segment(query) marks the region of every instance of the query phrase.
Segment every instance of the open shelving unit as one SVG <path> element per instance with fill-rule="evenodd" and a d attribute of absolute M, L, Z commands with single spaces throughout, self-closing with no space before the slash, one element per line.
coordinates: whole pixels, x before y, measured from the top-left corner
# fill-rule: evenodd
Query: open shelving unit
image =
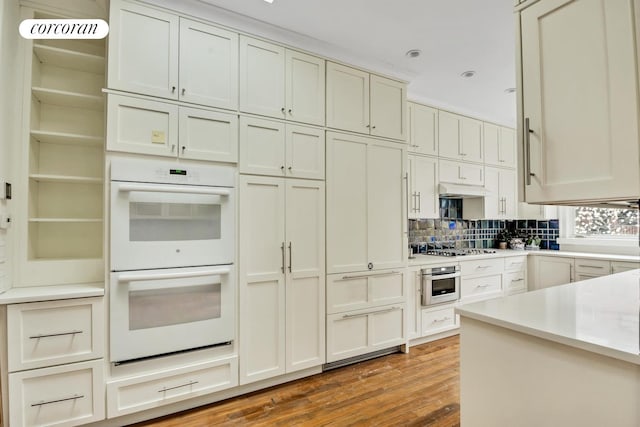
<path fill-rule="evenodd" d="M 104 130 L 104 113 L 105 99 L 102 92 L 105 82 L 105 40 L 36 40 L 28 43 L 26 70 L 30 71 L 25 94 L 30 94 L 29 105 L 25 104 L 28 119 L 25 131 L 28 146 L 24 156 L 27 163 L 26 184 L 27 194 L 24 227 L 27 234 L 24 247 L 25 263 L 21 276 L 22 286 L 91 282 L 103 280 Z M 43 19 L 61 17 L 35 11 L 32 18 Z"/>

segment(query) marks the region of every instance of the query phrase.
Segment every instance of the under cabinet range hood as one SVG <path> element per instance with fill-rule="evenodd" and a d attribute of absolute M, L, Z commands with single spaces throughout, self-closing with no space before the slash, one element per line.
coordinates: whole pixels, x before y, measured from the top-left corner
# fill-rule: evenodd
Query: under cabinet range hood
<path fill-rule="evenodd" d="M 443 182 L 439 184 L 439 193 L 440 197 L 455 198 L 473 198 L 489 196 L 492 193 L 484 187 L 480 186 L 469 185 L 449 183 Z"/>
<path fill-rule="evenodd" d="M 610 209 L 639 209 L 640 203 L 640 199 L 631 199 L 629 200 L 606 200 L 578 201 L 556 202 L 546 202 L 543 204 L 552 205 L 579 207 L 607 208 Z"/>

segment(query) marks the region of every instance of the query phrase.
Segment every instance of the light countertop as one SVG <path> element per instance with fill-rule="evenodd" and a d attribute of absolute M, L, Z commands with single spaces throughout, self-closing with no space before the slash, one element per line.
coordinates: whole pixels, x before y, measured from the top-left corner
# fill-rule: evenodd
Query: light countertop
<path fill-rule="evenodd" d="M 62 285 L 29 287 L 16 287 L 8 290 L 0 295 L 0 305 L 41 301 L 60 300 L 65 299 L 89 297 L 104 296 L 104 283 L 89 283 L 87 284 Z"/>
<path fill-rule="evenodd" d="M 462 317 L 466 317 L 534 336 L 640 365 L 640 269 L 612 275 L 490 300 L 462 305 L 455 309 Z"/>

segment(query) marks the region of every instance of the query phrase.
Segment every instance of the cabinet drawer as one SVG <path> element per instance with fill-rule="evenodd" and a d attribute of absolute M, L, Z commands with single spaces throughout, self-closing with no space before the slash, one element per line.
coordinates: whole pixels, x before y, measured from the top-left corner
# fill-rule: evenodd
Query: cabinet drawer
<path fill-rule="evenodd" d="M 640 268 L 640 262 L 635 262 L 615 261 L 611 261 L 611 273 L 613 274 Z"/>
<path fill-rule="evenodd" d="M 515 257 L 504 257 L 504 271 L 525 271 L 527 264 L 527 256 L 519 256 Z"/>
<path fill-rule="evenodd" d="M 228 358 L 186 366 L 142 376 L 113 381 L 107 384 L 107 417 L 111 418 L 168 404 L 226 389 L 233 387 L 238 385 L 238 369 L 237 356 Z"/>
<path fill-rule="evenodd" d="M 470 299 L 481 299 L 492 298 L 498 296 L 502 293 L 501 279 L 501 275 L 493 275 L 490 276 L 465 279 L 464 276 L 461 281 L 461 300 Z"/>
<path fill-rule="evenodd" d="M 422 317 L 421 321 L 422 329 L 422 336 L 434 334 L 458 327 L 457 315 L 454 312 L 454 306 L 436 310 L 422 310 Z"/>
<path fill-rule="evenodd" d="M 350 274 L 328 275 L 327 280 L 327 313 L 337 313 L 397 303 L 405 302 L 405 296 L 403 272 L 395 271 L 387 271 L 368 274 L 362 274 L 356 273 Z"/>
<path fill-rule="evenodd" d="M 520 271 L 516 272 L 512 272 L 504 274 L 503 279 L 504 289 L 506 295 L 511 295 L 528 291 L 527 290 L 526 273 L 525 271 Z"/>
<path fill-rule="evenodd" d="M 103 356 L 104 317 L 103 297 L 81 298 L 72 300 L 18 304 L 9 305 L 7 309 L 8 340 L 10 344 L 8 352 L 8 364 L 10 372 L 99 358 Z"/>
<path fill-rule="evenodd" d="M 501 258 L 492 258 L 486 259 L 460 262 L 461 270 L 461 275 L 463 279 L 467 276 L 489 275 L 502 273 L 504 269 L 504 260 Z"/>
<path fill-rule="evenodd" d="M 609 260 L 586 259 L 576 258 L 575 261 L 575 267 L 576 273 L 586 273 L 590 275 L 599 276 L 610 274 L 611 265 Z"/>
<path fill-rule="evenodd" d="M 55 367 L 38 369 L 9 374 L 9 396 L 10 426 L 73 426 L 103 420 L 105 412 L 104 407 L 104 385 L 103 360 L 84 362 Z"/>
<path fill-rule="evenodd" d="M 405 310 L 403 305 L 394 305 L 370 310 L 363 310 L 346 313 L 327 315 L 327 363 L 333 362 L 406 343 L 405 334 Z"/>

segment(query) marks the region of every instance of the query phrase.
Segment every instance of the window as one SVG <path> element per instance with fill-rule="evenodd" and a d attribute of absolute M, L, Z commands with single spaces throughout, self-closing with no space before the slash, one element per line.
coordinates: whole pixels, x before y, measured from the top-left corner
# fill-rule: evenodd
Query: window
<path fill-rule="evenodd" d="M 596 237 L 600 236 L 625 238 L 637 238 L 639 233 L 639 209 L 616 209 L 585 207 L 576 207 L 574 213 L 574 235 L 584 237 Z"/>

